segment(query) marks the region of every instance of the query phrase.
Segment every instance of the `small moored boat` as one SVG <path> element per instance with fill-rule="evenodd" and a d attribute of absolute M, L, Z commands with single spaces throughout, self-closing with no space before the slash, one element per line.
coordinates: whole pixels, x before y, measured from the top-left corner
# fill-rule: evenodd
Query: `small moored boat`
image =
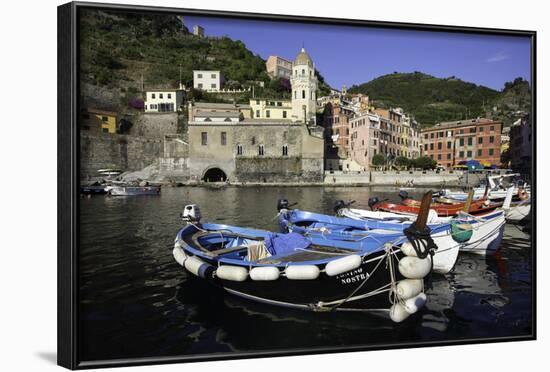
<path fill-rule="evenodd" d="M 316 236 L 305 236 L 295 233 L 275 233 L 267 231 L 219 224 L 200 223 L 200 209 L 195 205 L 187 205 L 181 215 L 188 224 L 177 233 L 173 253 L 175 260 L 189 272 L 235 295 L 251 300 L 273 305 L 313 311 L 362 311 L 388 316 L 395 322 L 400 322 L 420 309 L 426 301 L 422 280 L 431 272 L 434 245 L 429 236 L 425 234 L 425 214 L 421 214 L 409 238 L 402 236 L 395 241 L 381 243 L 372 238 L 366 238 L 360 241 L 331 240 Z"/>
<path fill-rule="evenodd" d="M 284 232 L 296 232 L 308 236 L 319 236 L 326 239 L 360 241 L 367 239 L 374 239 L 382 243 L 398 239 L 403 236 L 414 221 L 408 218 L 385 220 L 376 220 L 344 217 L 340 216 L 331 216 L 293 209 L 289 209 L 288 201 L 282 199 L 278 204 L 280 228 Z M 445 274 L 452 270 L 457 260 L 460 245 L 451 232 L 451 222 L 448 218 L 447 221 L 434 224 L 428 223 L 427 229 L 437 248 L 434 253 L 433 260 L 433 269 L 435 273 Z"/>
<path fill-rule="evenodd" d="M 113 185 L 108 187 L 107 186 L 108 193 L 113 196 L 127 196 L 148 195 L 159 195 L 161 190 L 161 186 L 139 186 L 117 185 Z"/>

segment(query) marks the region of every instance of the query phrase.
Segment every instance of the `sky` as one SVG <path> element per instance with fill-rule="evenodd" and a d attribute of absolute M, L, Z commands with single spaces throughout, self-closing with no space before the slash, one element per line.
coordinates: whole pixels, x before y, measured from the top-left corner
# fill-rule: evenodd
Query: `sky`
<path fill-rule="evenodd" d="M 486 86 L 501 91 L 505 83 L 519 77 L 529 81 L 531 76 L 530 57 L 530 42 L 529 37 L 483 35 L 386 29 L 379 28 L 308 24 L 205 17 L 196 17 L 186 16 L 183 21 L 191 31 L 194 24 L 204 27 L 206 36 L 227 36 L 235 40 L 241 40 L 249 50 L 265 59 L 272 55 L 276 55 L 293 60 L 303 45 L 313 60 L 317 68 L 332 88 L 339 89 L 344 85 L 348 87 L 366 82 L 382 75 L 398 72 L 411 72 L 418 71 L 442 78 L 454 76 L 463 80 Z"/>

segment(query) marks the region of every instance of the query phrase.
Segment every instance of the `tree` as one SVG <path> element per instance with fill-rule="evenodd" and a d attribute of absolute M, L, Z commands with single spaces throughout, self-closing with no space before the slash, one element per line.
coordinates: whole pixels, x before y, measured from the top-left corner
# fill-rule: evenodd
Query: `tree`
<path fill-rule="evenodd" d="M 382 166 L 386 163 L 386 159 L 384 155 L 382 154 L 377 154 L 373 156 L 372 160 L 372 164 L 377 167 Z"/>
<path fill-rule="evenodd" d="M 403 156 L 400 156 L 395 159 L 394 163 L 397 167 L 408 168 L 410 165 L 411 161 L 407 158 Z"/>
<path fill-rule="evenodd" d="M 413 163 L 415 168 L 420 168 L 424 170 L 430 169 L 434 169 L 436 167 L 437 163 L 437 162 L 429 157 L 425 156 L 413 159 Z"/>

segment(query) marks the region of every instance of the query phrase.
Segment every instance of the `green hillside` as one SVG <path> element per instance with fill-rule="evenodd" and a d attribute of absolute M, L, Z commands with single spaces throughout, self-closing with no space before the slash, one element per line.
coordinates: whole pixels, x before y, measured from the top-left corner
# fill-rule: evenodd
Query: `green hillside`
<path fill-rule="evenodd" d="M 193 69 L 214 70 L 221 70 L 226 80 L 226 86 L 230 88 L 240 88 L 249 81 L 264 81 L 267 87 L 255 93 L 269 96 L 274 96 L 287 94 L 277 81 L 271 81 L 265 71 L 265 61 L 259 56 L 249 51 L 243 42 L 225 37 L 209 37 L 201 38 L 193 35 L 183 28 L 176 15 L 124 13 L 113 11 L 82 10 L 80 39 L 81 43 L 81 76 L 84 83 L 103 88 L 136 90 L 141 88 L 142 77 L 145 88 L 177 87 L 181 76 L 182 82 L 187 86 L 192 86 L 192 73 Z M 327 92 L 329 87 L 322 82 L 320 90 Z"/>
<path fill-rule="evenodd" d="M 428 126 L 441 121 L 460 120 L 469 117 L 475 117 L 485 115 L 494 102 L 500 98 L 500 92 L 486 87 L 463 81 L 454 77 L 446 78 L 438 78 L 419 72 L 412 73 L 395 73 L 382 76 L 364 84 L 351 86 L 349 93 L 363 93 L 369 95 L 376 105 L 382 107 L 401 107 L 406 111 L 414 115 L 417 121 L 423 125 Z"/>

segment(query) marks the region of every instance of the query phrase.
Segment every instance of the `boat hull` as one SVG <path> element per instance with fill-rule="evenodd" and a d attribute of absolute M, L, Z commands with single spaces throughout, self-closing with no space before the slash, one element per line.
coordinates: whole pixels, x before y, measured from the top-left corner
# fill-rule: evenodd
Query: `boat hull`
<path fill-rule="evenodd" d="M 212 284 L 222 288 L 231 294 L 254 301 L 282 307 L 286 307 L 312 311 L 327 311 L 333 309 L 343 311 L 367 311 L 387 313 L 392 305 L 389 294 L 391 278 L 390 273 L 385 264 L 386 259 L 382 257 L 383 252 L 367 257 L 357 269 L 332 277 L 325 275 L 320 275 L 316 280 L 290 280 L 284 277 L 271 281 L 254 281 L 249 278 L 245 281 L 238 282 L 216 278 L 209 280 Z M 403 257 L 399 251 L 394 256 L 394 264 L 397 265 L 397 258 Z M 404 279 L 396 268 L 396 280 Z M 350 300 L 340 304 L 340 301 L 344 300 L 355 291 Z"/>
<path fill-rule="evenodd" d="M 160 186 L 147 186 L 143 187 L 135 186 L 112 186 L 109 190 L 109 194 L 113 196 L 128 196 L 151 195 L 159 195 L 161 190 Z"/>
<path fill-rule="evenodd" d="M 505 223 L 506 223 L 504 211 L 500 210 L 483 216 L 482 218 L 472 221 L 472 230 L 473 232 L 471 238 L 461 246 L 460 251 L 471 253 L 482 255 L 494 255 L 499 248 L 503 236 Z"/>
<path fill-rule="evenodd" d="M 510 208 L 506 213 L 506 220 L 507 220 L 511 222 L 519 222 L 525 219 L 529 219 L 530 218 L 531 206 L 530 204 L 520 204 Z"/>

